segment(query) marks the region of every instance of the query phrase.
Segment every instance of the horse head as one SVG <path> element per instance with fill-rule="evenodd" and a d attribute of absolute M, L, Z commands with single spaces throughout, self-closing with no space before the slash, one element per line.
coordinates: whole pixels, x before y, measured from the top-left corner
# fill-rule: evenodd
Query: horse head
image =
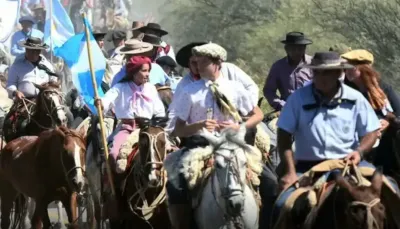
<path fill-rule="evenodd" d="M 220 136 L 216 136 L 205 130 L 202 136 L 206 138 L 214 148 L 214 169 L 220 193 L 225 200 L 226 210 L 229 215 L 233 217 L 240 215 L 244 207 L 244 190 L 246 182 L 247 161 L 246 152 L 252 152 L 251 148 L 245 143 L 244 138 L 246 131 L 244 123 L 240 128 L 238 132 L 230 129 L 223 130 Z"/>
<path fill-rule="evenodd" d="M 54 124 L 65 126 L 67 125 L 67 118 L 66 113 L 64 110 L 63 99 L 62 94 L 60 90 L 60 83 L 49 82 L 42 85 L 33 84 L 35 87 L 39 89 L 39 93 L 37 99 L 37 109 L 36 114 L 41 115 L 45 115 L 49 116 Z"/>
<path fill-rule="evenodd" d="M 148 175 L 148 183 L 150 187 L 161 187 L 165 179 L 164 175 L 163 162 L 166 156 L 167 142 L 167 136 L 164 130 L 166 123 L 167 119 L 163 118 L 158 118 L 148 119 L 140 118 L 135 120 L 138 125 L 140 129 L 139 138 L 139 151 L 141 167 L 143 168 L 143 172 Z"/>
<path fill-rule="evenodd" d="M 380 202 L 381 190 L 383 182 L 383 177 L 380 171 L 376 170 L 372 177 L 371 184 L 369 187 L 363 186 L 356 186 L 348 181 L 340 175 L 336 176 L 336 184 L 344 191 L 343 198 L 337 198 L 344 204 L 340 205 L 345 209 L 336 209 L 336 212 L 343 212 L 344 219 L 337 219 L 335 220 L 346 226 L 343 228 L 378 229 L 383 229 L 386 217 L 384 205 Z"/>
<path fill-rule="evenodd" d="M 64 174 L 71 189 L 77 192 L 82 192 L 85 182 L 84 174 L 85 172 L 85 159 L 86 145 L 85 132 L 83 127 L 80 132 L 76 132 L 65 127 L 61 126 L 55 129 L 56 133 L 60 136 L 62 151 L 58 150 L 61 155 L 54 154 L 54 160 L 60 162 Z"/>

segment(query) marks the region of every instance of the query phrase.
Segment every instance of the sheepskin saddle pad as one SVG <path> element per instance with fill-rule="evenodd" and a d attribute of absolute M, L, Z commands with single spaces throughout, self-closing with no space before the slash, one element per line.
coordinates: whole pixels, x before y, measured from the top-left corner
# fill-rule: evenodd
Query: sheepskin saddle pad
<path fill-rule="evenodd" d="M 135 129 L 128 137 L 125 142 L 121 145 L 117 159 L 116 163 L 117 163 L 116 169 L 117 173 L 124 173 L 129 166 L 130 166 L 128 162 L 132 163 L 134 156 L 135 156 L 138 149 L 137 145 L 139 140 L 139 135 L 140 129 Z"/>
<path fill-rule="evenodd" d="M 211 173 L 213 164 L 213 149 L 210 145 L 206 147 L 201 147 L 188 150 L 189 149 L 184 148 L 168 155 L 164 162 L 164 165 L 168 175 L 168 181 L 177 186 L 178 188 L 179 179 L 179 175 L 182 174 L 186 181 L 189 190 L 192 191 L 198 188 L 202 189 L 201 185 L 205 185 L 205 182 Z M 254 152 L 251 153 L 247 153 L 248 167 L 247 176 L 250 182 L 254 186 L 259 186 L 260 182 L 259 178 L 258 178 L 262 171 L 262 156 L 260 151 L 256 147 L 250 146 Z"/>

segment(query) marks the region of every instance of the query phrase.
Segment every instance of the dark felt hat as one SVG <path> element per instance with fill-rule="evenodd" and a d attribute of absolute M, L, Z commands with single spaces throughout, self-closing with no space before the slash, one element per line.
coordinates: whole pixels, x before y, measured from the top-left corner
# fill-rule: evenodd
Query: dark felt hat
<path fill-rule="evenodd" d="M 119 40 L 125 40 L 126 38 L 126 32 L 121 30 L 116 30 L 112 32 L 111 37 L 110 35 L 108 41 Z"/>
<path fill-rule="evenodd" d="M 177 65 L 174 59 L 173 59 L 169 56 L 163 56 L 161 57 L 160 57 L 156 59 L 156 63 L 160 65 L 161 66 L 168 66 L 172 68 L 175 68 Z"/>
<path fill-rule="evenodd" d="M 155 35 L 149 34 L 144 34 L 143 38 L 142 39 L 143 42 L 146 42 L 151 44 L 156 47 L 161 47 L 161 43 L 162 43 L 161 37 Z"/>
<path fill-rule="evenodd" d="M 286 35 L 286 39 L 281 41 L 281 43 L 293 45 L 307 45 L 312 44 L 312 41 L 309 39 L 305 37 L 304 33 L 300 32 L 291 32 L 287 34 Z"/>
<path fill-rule="evenodd" d="M 164 36 L 168 34 L 168 32 L 162 29 L 160 25 L 156 23 L 148 23 L 147 25 L 138 29 L 140 31 L 147 34 L 151 34 L 160 36 Z"/>
<path fill-rule="evenodd" d="M 202 45 L 207 44 L 207 42 L 193 42 L 183 47 L 177 52 L 176 59 L 178 64 L 183 67 L 188 68 L 189 68 L 189 60 L 192 55 L 192 48 L 197 46 L 201 46 Z"/>
<path fill-rule="evenodd" d="M 344 69 L 350 69 L 354 68 L 354 66 L 347 63 L 347 61 L 341 58 L 340 54 L 336 52 L 317 52 L 313 57 L 311 63 L 303 66 L 304 68 L 317 69 L 325 70 Z"/>
<path fill-rule="evenodd" d="M 104 39 L 104 38 L 107 33 L 108 32 L 94 31 L 93 30 L 93 35 L 96 41 L 97 40 Z"/>
<path fill-rule="evenodd" d="M 26 40 L 19 42 L 19 45 L 28 49 L 43 50 L 44 50 L 50 47 L 44 43 L 43 43 L 42 39 L 35 37 L 30 37 Z"/>

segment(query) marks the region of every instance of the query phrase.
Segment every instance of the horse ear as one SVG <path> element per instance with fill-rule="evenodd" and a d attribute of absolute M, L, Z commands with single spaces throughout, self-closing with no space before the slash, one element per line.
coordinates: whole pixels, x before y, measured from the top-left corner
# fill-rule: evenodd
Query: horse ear
<path fill-rule="evenodd" d="M 349 182 L 345 179 L 344 178 L 341 174 L 335 174 L 335 181 L 338 186 L 349 191 L 350 193 L 353 189 L 353 188 Z"/>
<path fill-rule="evenodd" d="M 214 135 L 204 128 L 203 127 L 203 131 L 200 133 L 200 137 L 201 136 L 207 139 L 211 145 L 215 147 L 216 146 L 220 145 L 223 141 L 222 137 L 218 137 Z"/>
<path fill-rule="evenodd" d="M 37 89 L 42 90 L 45 88 L 41 85 L 34 83 L 32 83 Z"/>
<path fill-rule="evenodd" d="M 381 169 L 376 169 L 372 177 L 371 182 L 371 188 L 375 191 L 378 196 L 380 196 L 381 192 L 381 190 L 383 183 L 383 176 L 381 171 L 379 170 Z"/>

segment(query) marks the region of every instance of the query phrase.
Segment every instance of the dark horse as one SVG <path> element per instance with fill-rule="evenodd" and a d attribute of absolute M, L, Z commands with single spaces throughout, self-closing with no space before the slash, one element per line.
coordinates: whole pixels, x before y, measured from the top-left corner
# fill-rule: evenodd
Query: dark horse
<path fill-rule="evenodd" d="M 33 84 L 39 89 L 39 94 L 33 101 L 25 99 L 14 103 L 7 116 L 3 127 L 5 140 L 8 142 L 22 136 L 31 135 L 37 135 L 41 132 L 57 125 L 66 125 L 68 120 L 64 109 L 62 96 L 58 83 L 49 82 L 42 85 Z"/>
<path fill-rule="evenodd" d="M 326 194 L 325 200 L 317 204 L 316 209 L 311 210 L 307 196 L 307 192 L 300 195 L 295 202 L 291 214 L 292 219 L 285 228 L 301 229 L 299 228 L 316 229 L 322 228 L 327 229 L 376 229 L 393 228 L 391 227 L 383 227 L 388 225 L 385 208 L 381 200 L 381 192 L 383 184 L 383 177 L 381 172 L 376 170 L 372 176 L 370 186 L 358 185 L 354 181 L 335 172 L 331 174 L 335 186 L 330 193 Z M 306 221 L 310 213 L 313 216 Z"/>
<path fill-rule="evenodd" d="M 1 229 L 8 229 L 10 225 L 10 212 L 17 197 L 24 203 L 25 197 L 29 197 L 36 201 L 36 206 L 32 221 L 32 228 L 42 228 L 42 222 L 45 229 L 51 227 L 47 209 L 49 203 L 56 200 L 61 200 L 65 208 L 70 222 L 73 228 L 78 228 L 77 221 L 78 216 L 77 211 L 77 196 L 82 190 L 85 183 L 84 173 L 85 167 L 85 147 L 86 143 L 82 133 L 77 133 L 65 127 L 59 127 L 55 129 L 44 131 L 38 136 L 22 137 L 16 139 L 7 144 L 1 152 L 0 159 L 0 170 L 1 218 Z M 16 210 L 15 225 L 19 225 L 22 212 Z"/>
<path fill-rule="evenodd" d="M 146 119 L 137 120 L 140 129 L 138 146 L 139 148 L 138 152 L 134 157 L 131 164 L 124 175 L 123 185 L 119 185 L 121 196 L 119 196 L 119 211 L 118 220 L 111 220 L 110 225 L 112 229 L 127 228 L 161 228 L 165 229 L 171 227 L 168 215 L 165 197 L 166 199 L 166 172 L 163 167 L 163 162 L 167 153 L 167 137 L 163 128 L 167 120 L 165 119 L 154 119 L 150 120 Z"/>

